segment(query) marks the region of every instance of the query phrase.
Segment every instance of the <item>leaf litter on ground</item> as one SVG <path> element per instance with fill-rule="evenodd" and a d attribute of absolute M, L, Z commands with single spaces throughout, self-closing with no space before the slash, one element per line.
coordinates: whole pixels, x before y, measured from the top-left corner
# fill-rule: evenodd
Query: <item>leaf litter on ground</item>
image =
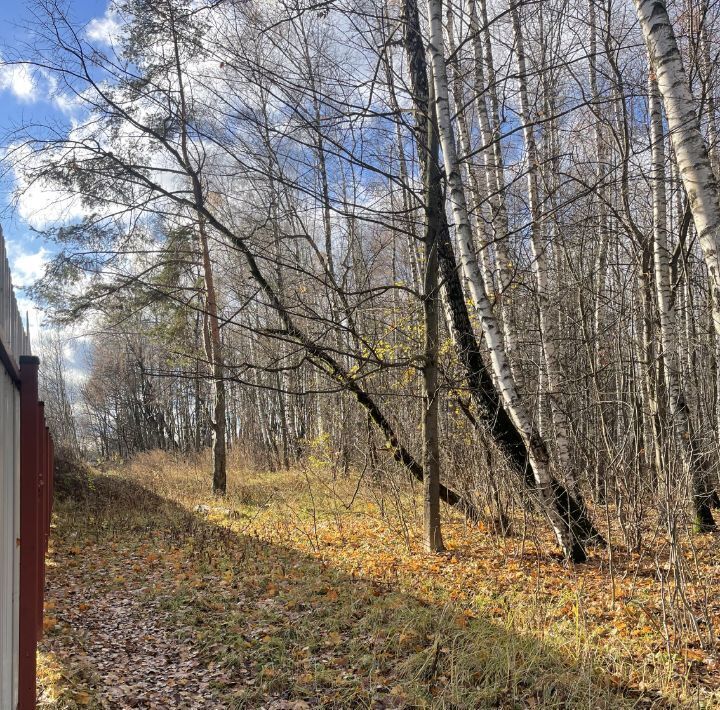
<path fill-rule="evenodd" d="M 631 557 L 616 559 L 615 600 L 609 593 L 605 557 L 598 555 L 582 570 L 568 568 L 538 549 L 542 541 L 503 541 L 453 518 L 446 521 L 447 556 L 422 555 L 414 521 L 405 537 L 381 514 L 372 494 L 358 496 L 351 508 L 338 504 L 338 495 L 303 497 L 300 473 L 267 474 L 243 479 L 241 495 L 218 501 L 207 496 L 182 466 L 166 460 L 150 477 L 140 464 L 95 477 L 90 491 L 57 503 L 48 571 L 45 635 L 40 650 L 40 707 L 67 708 L 327 708 L 590 708 L 712 706 L 718 701 L 713 649 L 688 646 L 681 652 L 670 651 L 658 631 L 657 584 L 650 567 L 629 575 Z"/>

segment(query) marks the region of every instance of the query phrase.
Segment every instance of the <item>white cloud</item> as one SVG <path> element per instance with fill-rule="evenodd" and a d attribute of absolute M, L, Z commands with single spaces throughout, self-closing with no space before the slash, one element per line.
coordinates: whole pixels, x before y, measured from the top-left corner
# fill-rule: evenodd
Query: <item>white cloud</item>
<path fill-rule="evenodd" d="M 58 93 L 53 96 L 53 103 L 61 112 L 67 115 L 74 115 L 82 106 L 82 102 L 77 97 L 73 97 L 66 94 Z"/>
<path fill-rule="evenodd" d="M 32 102 L 38 98 L 37 83 L 34 74 L 28 66 L 23 64 L 0 64 L 0 91 L 10 91 L 19 101 Z"/>
<path fill-rule="evenodd" d="M 111 5 L 102 17 L 92 19 L 88 24 L 86 30 L 86 37 L 90 40 L 102 44 L 111 45 L 117 42 L 122 33 L 122 25 L 116 11 Z"/>
<path fill-rule="evenodd" d="M 13 194 L 17 216 L 29 227 L 40 230 L 44 229 L 51 225 L 58 225 L 83 217 L 86 213 L 78 196 L 64 189 L 50 179 L 42 175 L 43 160 L 46 156 L 42 153 L 34 153 L 28 147 L 11 145 L 7 147 L 6 153 L 13 162 L 14 183 Z"/>
<path fill-rule="evenodd" d="M 63 224 L 85 216 L 86 212 L 82 207 L 78 198 L 63 191 L 55 189 L 45 181 L 38 180 L 26 187 L 22 187 L 18 190 L 17 211 L 18 216 L 27 224 L 33 228 L 41 230 L 51 225 Z"/>
<path fill-rule="evenodd" d="M 43 276 L 45 267 L 50 258 L 50 252 L 43 247 L 34 252 L 30 252 L 11 247 L 9 257 L 14 285 L 18 288 L 24 288 L 30 285 Z"/>
<path fill-rule="evenodd" d="M 82 107 L 83 103 L 80 97 L 71 92 L 63 91 L 62 86 L 57 77 L 48 71 L 42 70 L 39 72 L 46 85 L 46 95 L 48 100 L 62 113 L 72 119 L 75 115 Z"/>

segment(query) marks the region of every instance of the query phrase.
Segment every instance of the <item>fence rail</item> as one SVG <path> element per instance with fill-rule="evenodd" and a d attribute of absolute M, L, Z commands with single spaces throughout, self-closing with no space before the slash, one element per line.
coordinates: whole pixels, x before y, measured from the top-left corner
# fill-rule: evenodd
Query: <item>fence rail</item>
<path fill-rule="evenodd" d="M 11 273 L 2 231 L 0 228 L 0 341 L 5 352 L 5 357 L 11 360 L 11 364 L 17 372 L 20 357 L 31 354 L 30 340 L 19 311 L 17 301 L 12 284 Z M 8 363 L 4 363 L 7 367 Z"/>
<path fill-rule="evenodd" d="M 31 710 L 36 707 L 36 649 L 42 630 L 45 575 L 45 555 L 48 549 L 53 487 L 53 442 L 46 424 L 43 403 L 38 400 L 38 382 L 39 360 L 32 355 L 30 340 L 22 321 L 12 283 L 3 234 L 0 228 L 0 710 Z"/>

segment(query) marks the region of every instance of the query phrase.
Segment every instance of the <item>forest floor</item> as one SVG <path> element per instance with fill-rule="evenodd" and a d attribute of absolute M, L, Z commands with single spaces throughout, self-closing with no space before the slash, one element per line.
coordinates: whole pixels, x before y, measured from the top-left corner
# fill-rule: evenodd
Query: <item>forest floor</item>
<path fill-rule="evenodd" d="M 90 477 L 56 502 L 47 580 L 45 631 L 39 654 L 40 708 L 253 708 L 273 710 L 315 708 L 575 708 L 720 707 L 720 656 L 713 629 L 720 628 L 720 569 L 714 536 L 701 536 L 670 566 L 662 539 L 652 540 L 645 555 L 594 551 L 587 565 L 568 567 L 553 554 L 552 541 L 537 532 L 537 521 L 516 519 L 517 533 L 505 539 L 449 516 L 445 522 L 446 556 L 429 556 L 419 551 L 417 505 L 411 496 L 339 479 L 320 469 L 266 474 L 232 472 L 226 499 L 208 496 L 204 469 L 157 454 Z"/>

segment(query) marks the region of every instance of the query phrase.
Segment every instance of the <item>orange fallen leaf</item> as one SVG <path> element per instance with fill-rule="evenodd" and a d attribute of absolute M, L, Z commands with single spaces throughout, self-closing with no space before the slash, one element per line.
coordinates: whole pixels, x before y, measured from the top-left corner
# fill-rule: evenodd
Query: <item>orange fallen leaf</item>
<path fill-rule="evenodd" d="M 43 619 L 43 630 L 50 630 L 54 628 L 57 624 L 57 620 L 53 617 L 49 616 L 45 616 Z"/>

